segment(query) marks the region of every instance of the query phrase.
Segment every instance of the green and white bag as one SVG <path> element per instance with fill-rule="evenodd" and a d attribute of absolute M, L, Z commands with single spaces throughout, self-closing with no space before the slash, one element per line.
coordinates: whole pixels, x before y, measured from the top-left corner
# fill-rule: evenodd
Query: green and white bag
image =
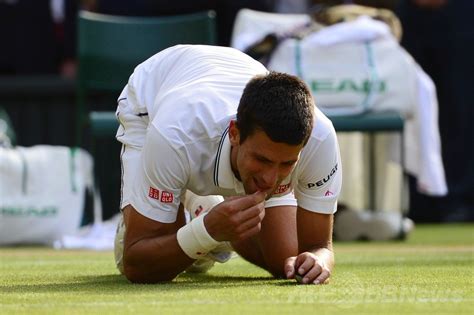
<path fill-rule="evenodd" d="M 407 117 L 411 116 L 418 97 L 417 68 L 418 66 L 411 56 L 401 47 L 387 24 L 366 16 L 359 16 L 351 20 L 326 26 L 313 22 L 308 23 L 310 17 L 306 15 L 286 15 L 260 12 L 244 9 L 237 16 L 231 45 L 257 58 L 258 54 L 268 53 L 261 61 L 266 61 L 267 69 L 292 74 L 303 79 L 309 86 L 314 96 L 316 104 L 324 113 L 332 116 L 358 114 L 370 111 L 396 111 Z"/>
<path fill-rule="evenodd" d="M 93 183 L 93 161 L 91 155 L 84 150 L 59 146 L 38 145 L 31 147 L 0 148 L 0 245 L 21 244 L 45 244 L 50 245 L 56 240 L 67 234 L 76 233 L 81 224 L 85 205 L 86 189 L 92 189 Z"/>
<path fill-rule="evenodd" d="M 415 61 L 400 46 L 394 38 L 386 37 L 372 40 L 343 42 L 332 45 L 322 45 L 314 43 L 311 35 L 302 39 L 289 38 L 281 42 L 273 53 L 267 68 L 273 70 L 293 74 L 303 79 L 309 86 L 314 96 L 317 106 L 325 113 L 331 115 L 346 115 L 357 114 L 369 111 L 385 111 L 389 110 L 402 113 L 406 117 L 411 115 L 414 105 L 417 101 L 417 82 Z"/>

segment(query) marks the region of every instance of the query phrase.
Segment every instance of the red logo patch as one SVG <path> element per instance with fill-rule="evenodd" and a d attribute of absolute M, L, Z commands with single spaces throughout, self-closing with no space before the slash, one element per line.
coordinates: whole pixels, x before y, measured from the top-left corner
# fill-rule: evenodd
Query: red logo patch
<path fill-rule="evenodd" d="M 199 205 L 197 209 L 195 209 L 194 213 L 196 217 L 200 215 L 200 213 L 204 210 L 202 206 L 203 205 Z"/>
<path fill-rule="evenodd" d="M 162 191 L 161 198 L 161 200 L 160 201 L 164 203 L 172 203 L 174 198 L 173 194 L 169 192 L 165 191 Z"/>
<path fill-rule="evenodd" d="M 159 190 L 152 187 L 150 187 L 149 190 L 148 196 L 153 199 L 154 199 L 158 200 L 159 198 Z"/>
<path fill-rule="evenodd" d="M 327 190 L 327 193 L 326 191 L 325 196 L 329 196 L 334 194 L 330 191 L 328 190 Z"/>
<path fill-rule="evenodd" d="M 278 186 L 278 188 L 276 190 L 274 194 L 280 194 L 285 192 L 289 189 L 290 185 L 291 184 L 285 184 L 287 185 L 282 185 Z"/>

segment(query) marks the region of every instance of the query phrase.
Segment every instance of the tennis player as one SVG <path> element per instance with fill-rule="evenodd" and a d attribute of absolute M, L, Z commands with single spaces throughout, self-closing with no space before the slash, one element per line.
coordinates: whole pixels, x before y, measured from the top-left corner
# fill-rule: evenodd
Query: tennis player
<path fill-rule="evenodd" d="M 122 193 L 121 204 L 123 219 L 118 228 L 115 246 L 116 263 L 120 271 L 132 282 L 151 283 L 171 280 L 185 270 L 205 271 L 209 266 L 199 269 L 201 262 L 228 260 L 230 250 L 234 250 L 245 259 L 279 278 L 297 279 L 306 284 L 322 284 L 328 281 L 334 265 L 332 242 L 333 216 L 341 186 L 341 162 L 335 131 L 330 121 L 316 108 L 311 94 L 303 81 L 291 75 L 268 71 L 262 64 L 233 48 L 198 45 L 178 45 L 158 53 L 136 67 L 118 100 L 117 116 L 120 122 L 116 137 L 122 144 Z"/>

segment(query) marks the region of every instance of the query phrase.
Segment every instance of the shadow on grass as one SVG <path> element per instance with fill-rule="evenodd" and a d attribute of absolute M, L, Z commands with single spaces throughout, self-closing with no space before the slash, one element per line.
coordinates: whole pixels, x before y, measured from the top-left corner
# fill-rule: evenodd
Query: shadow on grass
<path fill-rule="evenodd" d="M 202 274 L 195 273 L 183 273 L 179 275 L 178 279 L 190 282 L 208 282 L 210 283 L 215 282 L 219 283 L 228 282 L 234 282 L 238 283 L 243 282 L 243 283 L 252 282 L 273 281 L 276 279 L 271 276 L 250 276 L 228 275 Z"/>
<path fill-rule="evenodd" d="M 0 294 L 37 293 L 66 293 L 89 292 L 99 292 L 102 294 L 133 293 L 134 291 L 143 293 L 148 291 L 152 292 L 157 290 L 176 291 L 181 291 L 185 290 L 223 288 L 227 287 L 254 286 L 281 285 L 282 280 L 276 279 L 270 276 L 266 277 L 232 276 L 229 275 L 221 276 L 209 274 L 190 274 L 184 273 L 173 281 L 154 284 L 132 284 L 123 276 L 117 274 L 103 275 L 92 275 L 73 277 L 66 279 L 62 282 L 56 282 L 36 284 L 0 285 Z"/>

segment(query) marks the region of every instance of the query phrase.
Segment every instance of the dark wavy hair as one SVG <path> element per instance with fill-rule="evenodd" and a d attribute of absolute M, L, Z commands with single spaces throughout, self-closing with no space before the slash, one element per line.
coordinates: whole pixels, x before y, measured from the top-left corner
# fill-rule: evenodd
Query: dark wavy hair
<path fill-rule="evenodd" d="M 237 126 L 240 132 L 240 142 L 243 143 L 247 137 L 251 135 L 257 130 L 263 130 L 272 141 L 284 143 L 292 145 L 306 144 L 312 131 L 314 118 L 314 101 L 310 91 L 306 84 L 299 78 L 285 73 L 275 72 L 271 71 L 265 75 L 259 75 L 251 79 L 247 84 L 241 97 L 237 112 Z"/>

